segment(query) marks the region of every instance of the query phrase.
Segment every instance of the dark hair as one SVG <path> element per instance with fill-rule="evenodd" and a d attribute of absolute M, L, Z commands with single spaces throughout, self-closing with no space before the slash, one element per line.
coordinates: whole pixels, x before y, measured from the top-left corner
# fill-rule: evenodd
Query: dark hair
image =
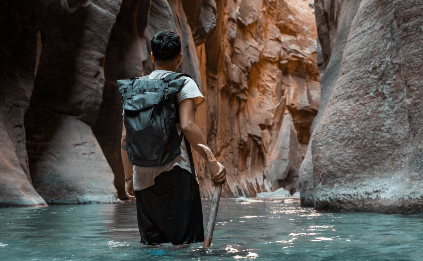
<path fill-rule="evenodd" d="M 175 59 L 181 52 L 181 37 L 176 33 L 168 30 L 164 30 L 156 34 L 151 41 L 151 46 L 153 54 L 156 60 L 161 61 L 171 61 Z"/>

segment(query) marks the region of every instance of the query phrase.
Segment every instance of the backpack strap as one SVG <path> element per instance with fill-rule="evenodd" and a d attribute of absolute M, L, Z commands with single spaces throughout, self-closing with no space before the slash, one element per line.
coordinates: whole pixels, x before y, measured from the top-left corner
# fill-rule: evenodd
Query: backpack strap
<path fill-rule="evenodd" d="M 192 78 L 189 74 L 181 73 L 170 73 L 170 74 L 166 76 L 166 77 L 162 79 L 165 82 L 169 82 L 183 76 L 187 77 Z"/>
<path fill-rule="evenodd" d="M 193 161 L 191 146 L 189 142 L 184 135 L 185 144 L 187 151 L 190 163 L 191 168 L 191 172 L 194 178 L 196 178 L 194 162 Z M 187 77 L 192 78 L 189 74 L 181 73 L 172 73 L 168 75 L 163 79 L 162 80 L 167 83 L 176 79 L 183 76 Z"/>
<path fill-rule="evenodd" d="M 184 134 L 185 143 L 189 159 L 191 167 L 191 172 L 194 178 L 196 178 L 195 170 L 192 154 L 191 146 Z"/>

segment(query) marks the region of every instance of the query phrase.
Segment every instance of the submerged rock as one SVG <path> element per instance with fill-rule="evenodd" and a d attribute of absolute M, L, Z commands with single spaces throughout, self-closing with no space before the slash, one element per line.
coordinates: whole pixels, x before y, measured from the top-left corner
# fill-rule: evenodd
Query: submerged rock
<path fill-rule="evenodd" d="M 312 129 L 313 134 L 305 160 L 300 170 L 300 185 L 303 205 L 314 206 L 318 209 L 344 211 L 370 211 L 394 213 L 411 213 L 423 211 L 423 102 L 423 91 L 421 87 L 423 83 L 423 19 L 421 15 L 423 11 L 423 4 L 417 1 L 409 0 L 378 1 L 374 0 L 361 0 L 343 1 L 339 0 L 325 1 L 317 0 L 315 8 L 322 54 L 322 68 L 324 75 L 320 82 L 322 94 L 320 108 Z"/>

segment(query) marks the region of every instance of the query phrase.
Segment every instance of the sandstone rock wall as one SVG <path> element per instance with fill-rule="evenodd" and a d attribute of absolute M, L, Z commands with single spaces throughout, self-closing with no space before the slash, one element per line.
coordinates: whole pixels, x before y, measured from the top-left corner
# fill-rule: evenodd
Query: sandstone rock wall
<path fill-rule="evenodd" d="M 2 54 L 0 84 L 1 116 L 0 125 L 2 148 L 0 188 L 0 205 L 44 205 L 49 203 L 117 202 L 116 191 L 113 185 L 113 174 L 91 130 L 91 126 L 95 122 L 102 99 L 103 73 L 103 60 L 111 29 L 120 6 L 119 1 L 93 1 L 3 1 L 1 5 L 1 15 L 2 43 L 0 47 Z"/>
<path fill-rule="evenodd" d="M 0 206 L 21 205 L 25 206 L 42 205 L 46 204 L 33 188 L 29 172 L 24 123 L 24 115 L 28 108 L 30 99 L 34 86 L 34 81 L 42 48 L 42 33 L 34 27 L 30 18 L 23 13 L 29 11 L 29 7 L 16 2 L 4 2 L 0 2 L 0 24 L 2 29 L 2 36 L 0 42 L 0 136 Z M 18 12 L 21 8 L 24 12 Z"/>
<path fill-rule="evenodd" d="M 25 123 L 30 171 L 34 186 L 38 193 L 49 203 L 116 202 L 116 190 L 113 184 L 113 173 L 107 162 L 99 145 L 91 130 L 91 126 L 95 123 L 102 100 L 104 77 L 103 67 L 105 54 L 112 27 L 121 3 L 112 0 L 104 1 L 91 0 L 93 1 L 40 1 L 37 6 L 39 21 L 37 26 L 43 33 L 45 40 L 28 112 L 25 117 Z"/>
<path fill-rule="evenodd" d="M 300 180 L 303 205 L 314 206 L 318 209 L 349 211 L 366 211 L 411 213 L 423 211 L 422 197 L 423 179 L 423 110 L 421 101 L 423 97 L 423 65 L 423 19 L 421 15 L 423 11 L 423 2 L 415 0 L 392 0 L 388 1 L 364 0 L 341 1 L 337 0 L 315 0 L 316 19 L 321 47 L 321 67 L 324 74 L 321 80 L 322 98 L 318 116 L 313 124 L 312 137 L 305 160 L 300 169 Z"/>
<path fill-rule="evenodd" d="M 229 185 L 223 193 L 227 196 L 254 195 L 258 192 L 272 190 L 281 186 L 293 192 L 297 189 L 298 170 L 310 137 L 310 127 L 320 102 L 319 77 L 316 60 L 317 55 L 316 30 L 308 1 L 282 0 L 231 0 L 225 1 L 203 0 L 109 0 L 17 1 L 7 0 L 0 3 L 2 36 L 0 48 L 2 59 L 0 63 L 0 156 L 0 205 L 31 205 L 117 202 L 116 191 L 121 199 L 125 198 L 120 147 L 122 123 L 120 94 L 117 89 L 116 80 L 149 74 L 154 68 L 150 58 L 150 40 L 159 30 L 168 29 L 178 32 L 183 38 L 183 61 L 178 71 L 189 73 L 199 85 L 208 103 L 197 109 L 196 120 L 213 151 L 228 170 Z M 201 159 L 195 155 L 202 194 L 206 197 L 212 193 L 210 177 Z"/>
<path fill-rule="evenodd" d="M 308 1 L 299 1 L 281 0 L 277 1 L 249 0 L 229 0 L 217 2 L 217 11 L 216 28 L 206 42 L 204 48 L 199 46 L 199 53 L 205 55 L 200 58 L 200 64 L 205 64 L 207 109 L 197 112 L 197 118 L 208 119 L 201 124 L 207 134 L 207 141 L 219 160 L 227 167 L 229 185 L 225 187 L 223 193 L 228 196 L 254 196 L 257 192 L 273 190 L 282 186 L 293 192 L 297 189 L 298 171 L 310 137 L 310 127 L 317 112 L 320 100 L 319 73 L 317 66 L 317 57 L 316 30 L 313 14 Z M 210 182 L 210 178 L 201 161 L 197 159 L 199 168 L 203 196 L 210 195 L 213 191 Z"/>

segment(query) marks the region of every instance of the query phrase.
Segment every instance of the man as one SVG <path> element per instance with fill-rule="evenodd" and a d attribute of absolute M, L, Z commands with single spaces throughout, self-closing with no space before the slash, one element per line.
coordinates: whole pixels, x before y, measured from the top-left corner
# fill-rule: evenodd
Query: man
<path fill-rule="evenodd" d="M 201 200 L 197 181 L 191 170 L 190 162 L 184 139 L 181 144 L 181 154 L 169 163 L 163 166 L 148 167 L 134 166 L 132 172 L 132 166 L 129 162 L 125 149 L 126 141 L 126 131 L 124 125 L 122 136 L 122 159 L 124 163 L 125 177 L 125 189 L 129 200 L 136 201 L 138 224 L 142 243 L 151 245 L 170 242 L 176 245 L 186 244 L 204 241 L 204 233 Z M 195 150 L 207 161 L 207 155 L 198 144 L 207 144 L 194 120 L 194 108 L 200 105 L 205 101 L 195 82 L 188 77 L 180 77 L 185 79 L 185 84 L 177 97 L 179 108 L 180 123 L 176 126 L 179 133 L 184 135 Z M 180 36 L 170 31 L 160 31 L 151 41 L 151 57 L 156 69 L 149 75 L 149 79 L 161 79 L 176 71 L 182 59 Z M 226 181 L 226 170 L 219 162 L 220 172 L 211 174 L 215 185 L 222 184 Z"/>

